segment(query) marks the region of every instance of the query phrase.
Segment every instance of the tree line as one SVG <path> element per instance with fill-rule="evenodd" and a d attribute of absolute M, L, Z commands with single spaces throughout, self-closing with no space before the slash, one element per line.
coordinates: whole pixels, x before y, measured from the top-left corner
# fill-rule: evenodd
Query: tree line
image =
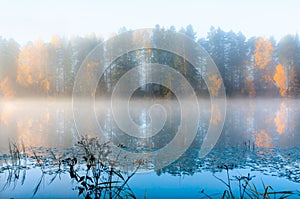
<path fill-rule="evenodd" d="M 176 31 L 174 27 L 164 28 L 157 25 L 154 29 L 154 34 L 152 42 L 157 43 L 168 40 L 172 43 L 171 33 L 181 32 L 202 46 L 211 56 L 219 70 L 228 96 L 238 96 L 253 97 L 257 96 L 286 97 L 299 97 L 300 89 L 300 43 L 298 35 L 286 35 L 277 42 L 274 38 L 256 37 L 247 38 L 240 32 L 236 33 L 232 31 L 227 32 L 219 28 L 212 27 L 205 38 L 196 38 L 197 34 L 191 25 Z M 88 53 L 104 40 L 95 34 L 91 34 L 83 37 L 79 36 L 70 38 L 55 36 L 48 42 L 38 40 L 21 45 L 14 40 L 0 37 L 0 97 L 5 98 L 32 96 L 57 97 L 66 97 L 71 96 L 77 71 Z M 154 49 L 143 49 L 123 55 L 113 62 L 100 79 L 97 91 L 101 95 L 111 94 L 114 86 L 120 77 L 133 67 L 143 63 L 156 63 L 165 64 L 174 68 L 186 77 L 199 96 L 208 94 L 206 85 L 202 78 L 202 74 L 183 58 L 166 51 Z M 172 96 L 172 92 L 161 85 L 147 85 L 136 92 L 142 95 L 149 93 L 160 96 Z M 214 76 L 210 76 L 209 81 L 213 82 L 214 87 L 211 94 L 217 96 L 221 80 Z M 148 76 L 141 71 L 139 77 L 143 82 Z M 116 43 L 115 49 L 122 48 L 122 43 Z M 173 77 L 165 77 L 165 81 L 171 81 Z M 121 28 L 119 33 L 126 31 L 126 28 Z M 133 37 L 128 39 L 133 41 Z"/>

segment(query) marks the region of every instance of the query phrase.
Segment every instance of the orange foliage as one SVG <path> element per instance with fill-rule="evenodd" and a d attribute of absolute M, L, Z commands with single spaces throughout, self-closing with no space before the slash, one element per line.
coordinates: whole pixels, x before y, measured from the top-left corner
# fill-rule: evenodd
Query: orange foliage
<path fill-rule="evenodd" d="M 62 40 L 61 39 L 58 35 L 53 35 L 55 36 L 52 36 L 51 40 L 51 44 L 56 48 L 57 48 L 62 44 Z"/>
<path fill-rule="evenodd" d="M 42 82 L 42 83 L 44 90 L 49 91 L 50 89 L 50 83 L 48 79 L 44 79 Z"/>
<path fill-rule="evenodd" d="M 280 63 L 276 68 L 276 72 L 273 78 L 280 90 L 280 92 L 279 90 L 281 96 L 285 96 L 286 95 L 287 87 L 286 73 L 284 68 Z"/>
<path fill-rule="evenodd" d="M 271 142 L 272 142 L 272 138 L 271 136 L 267 134 L 265 130 L 261 130 L 257 135 L 256 138 L 255 143 L 257 147 L 266 148 L 270 148 L 272 147 Z"/>
<path fill-rule="evenodd" d="M 37 40 L 37 41 L 30 45 L 25 46 L 23 50 L 20 52 L 18 60 L 17 81 L 20 85 L 27 87 L 34 85 L 42 89 L 49 90 L 50 88 L 50 83 L 47 79 L 48 54 L 48 50 L 46 45 L 40 40 Z"/>
<path fill-rule="evenodd" d="M 4 98 L 10 98 L 16 95 L 15 91 L 13 85 L 13 83 L 9 77 L 5 77 L 0 83 L 0 92 Z"/>
<path fill-rule="evenodd" d="M 274 120 L 275 124 L 277 128 L 277 132 L 280 134 L 283 134 L 285 131 L 287 124 L 287 108 L 285 103 L 283 102 L 280 107 L 279 111 L 278 111 L 276 116 Z"/>
<path fill-rule="evenodd" d="M 210 90 L 209 90 L 211 95 L 214 96 L 218 96 L 219 90 L 221 87 L 222 81 L 217 75 L 213 75 L 209 77 L 209 82 L 210 82 L 209 86 Z"/>
<path fill-rule="evenodd" d="M 215 117 L 213 118 L 211 118 L 211 124 L 216 125 L 221 121 L 221 115 L 222 117 L 220 110 L 218 106 L 214 105 L 212 107 L 213 112 L 215 112 Z"/>
<path fill-rule="evenodd" d="M 271 42 L 271 41 L 263 39 L 264 38 L 261 38 L 257 39 L 255 47 L 255 52 L 254 56 L 256 64 L 260 69 L 264 69 L 266 65 L 272 61 L 272 53 L 274 50 L 274 48 Z"/>

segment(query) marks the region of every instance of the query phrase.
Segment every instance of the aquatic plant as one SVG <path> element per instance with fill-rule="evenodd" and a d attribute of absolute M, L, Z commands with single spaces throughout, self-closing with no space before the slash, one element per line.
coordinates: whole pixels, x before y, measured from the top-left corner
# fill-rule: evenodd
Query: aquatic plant
<path fill-rule="evenodd" d="M 118 169 L 116 164 L 117 160 L 112 161 L 107 158 L 111 151 L 109 143 L 100 143 L 97 138 L 88 138 L 87 136 L 83 136 L 77 143 L 78 149 L 83 149 L 85 153 L 82 157 L 86 165 L 86 169 L 84 173 L 76 170 L 75 166 L 77 165 L 78 161 L 76 157 L 70 158 L 65 159 L 64 162 L 69 166 L 69 170 L 70 178 L 76 182 L 76 190 L 78 190 L 78 195 L 83 194 L 85 198 L 108 198 L 112 199 L 117 198 L 136 198 L 133 192 L 129 187 L 128 182 L 135 174 L 139 168 L 141 163 L 138 164 L 133 172 L 125 174 L 125 173 Z"/>
<path fill-rule="evenodd" d="M 227 179 L 224 180 L 220 178 L 214 174 L 214 177 L 217 179 L 227 187 L 223 192 L 221 196 L 222 199 L 236 199 L 234 198 L 243 199 L 247 198 L 254 199 L 266 199 L 277 198 L 282 199 L 287 198 L 293 196 L 300 196 L 299 192 L 295 191 L 286 190 L 282 191 L 278 191 L 274 190 L 272 186 L 265 185 L 263 181 L 262 182 L 262 189 L 259 190 L 255 184 L 250 181 L 256 176 L 252 176 L 249 172 L 246 176 L 242 175 L 236 176 L 231 176 L 234 178 L 231 178 L 229 173 L 230 167 L 226 165 L 223 165 L 223 167 L 226 171 L 226 173 Z M 205 196 L 202 198 L 207 198 L 211 199 L 215 197 L 208 194 L 202 189 L 201 194 Z M 233 190 L 233 183 L 234 183 L 237 182 L 239 191 L 236 194 Z M 220 198 L 220 196 L 217 197 Z"/>
<path fill-rule="evenodd" d="M 5 185 L 2 187 L 2 191 L 13 185 L 13 190 L 20 180 L 20 173 L 23 172 L 21 183 L 23 185 L 26 175 L 26 170 L 33 168 L 40 168 L 41 174 L 37 184 L 34 186 L 32 198 L 39 192 L 45 180 L 45 175 L 51 175 L 53 176 L 48 183 L 48 185 L 54 182 L 58 175 L 61 179 L 62 174 L 69 174 L 64 176 L 69 176 L 72 180 L 74 186 L 74 190 L 78 191 L 78 197 L 83 197 L 87 199 L 92 198 L 98 199 L 103 198 L 117 199 L 118 198 L 136 198 L 128 183 L 130 179 L 134 176 L 142 163 L 141 161 L 137 161 L 136 168 L 132 171 L 124 172 L 119 169 L 117 164 L 118 160 L 109 159 L 108 157 L 111 152 L 110 146 L 108 142 L 102 144 L 96 137 L 90 138 L 87 136 L 82 136 L 72 149 L 72 153 L 69 151 L 62 154 L 56 154 L 53 149 L 35 149 L 31 146 L 30 149 L 29 154 L 27 154 L 23 143 L 23 141 L 20 148 L 17 143 L 9 142 L 9 155 L 1 156 L 4 157 L 5 165 L 1 167 L 1 172 L 6 172 L 8 173 Z"/>

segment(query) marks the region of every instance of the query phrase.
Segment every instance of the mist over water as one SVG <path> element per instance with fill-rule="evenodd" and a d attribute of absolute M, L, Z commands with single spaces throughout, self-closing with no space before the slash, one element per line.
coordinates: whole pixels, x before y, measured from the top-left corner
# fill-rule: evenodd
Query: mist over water
<path fill-rule="evenodd" d="M 251 142 L 251 147 L 264 148 L 286 148 L 299 147 L 300 143 L 297 141 L 300 136 L 299 131 L 300 127 L 298 123 L 300 116 L 300 102 L 296 99 L 285 100 L 275 99 L 260 99 L 254 100 L 238 99 L 228 100 L 226 118 L 223 131 L 216 147 L 242 146 L 246 142 Z M 71 102 L 68 100 L 51 101 L 35 99 L 23 100 L 2 101 L 0 104 L 0 132 L 1 138 L 0 142 L 1 152 L 4 153 L 7 148 L 8 140 L 13 140 L 18 142 L 22 140 L 26 146 L 43 147 L 52 147 L 67 148 L 73 145 L 78 135 L 74 121 Z M 130 115 L 134 123 L 139 126 L 141 133 L 147 133 L 143 131 L 145 126 L 152 122 L 149 113 L 149 109 L 151 105 L 160 104 L 165 109 L 166 119 L 164 126 L 161 131 L 165 133 L 158 133 L 154 139 L 149 138 L 141 139 L 149 145 L 155 145 L 164 146 L 175 134 L 180 124 L 180 103 L 176 100 L 169 100 L 158 99 L 154 100 L 132 100 L 129 102 L 130 110 Z M 114 120 L 113 115 L 110 109 L 111 103 L 109 100 L 99 100 L 95 102 L 95 113 L 89 114 L 96 114 L 99 124 L 104 127 L 104 134 L 106 138 L 111 139 L 124 144 L 130 140 L 117 126 Z M 212 124 L 219 123 L 220 117 L 210 118 L 211 117 L 211 105 L 209 100 L 199 99 L 199 106 L 201 118 L 199 124 L 198 135 L 205 135 L 209 124 L 210 119 Z M 88 129 L 89 123 L 86 116 L 82 115 L 81 121 Z M 202 140 L 196 140 L 195 145 L 201 145 Z M 162 136 L 167 134 L 171 137 L 162 139 Z M 87 105 L 83 100 L 83 106 Z"/>

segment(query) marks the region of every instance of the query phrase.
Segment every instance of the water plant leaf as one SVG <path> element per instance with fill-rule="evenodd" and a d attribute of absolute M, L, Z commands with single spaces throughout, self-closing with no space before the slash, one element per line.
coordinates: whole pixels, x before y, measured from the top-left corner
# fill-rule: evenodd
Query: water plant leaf
<path fill-rule="evenodd" d="M 84 188 L 80 187 L 78 187 L 79 192 L 78 195 L 79 196 L 84 192 Z"/>
<path fill-rule="evenodd" d="M 81 176 L 78 182 L 82 182 L 83 181 L 85 177 L 83 176 Z"/>
<path fill-rule="evenodd" d="M 90 176 L 86 176 L 86 179 L 91 181 L 92 183 L 93 181 L 93 180 Z"/>
<path fill-rule="evenodd" d="M 123 180 L 125 180 L 125 179 L 120 172 L 116 172 L 114 169 L 113 172 L 115 174 Z"/>

